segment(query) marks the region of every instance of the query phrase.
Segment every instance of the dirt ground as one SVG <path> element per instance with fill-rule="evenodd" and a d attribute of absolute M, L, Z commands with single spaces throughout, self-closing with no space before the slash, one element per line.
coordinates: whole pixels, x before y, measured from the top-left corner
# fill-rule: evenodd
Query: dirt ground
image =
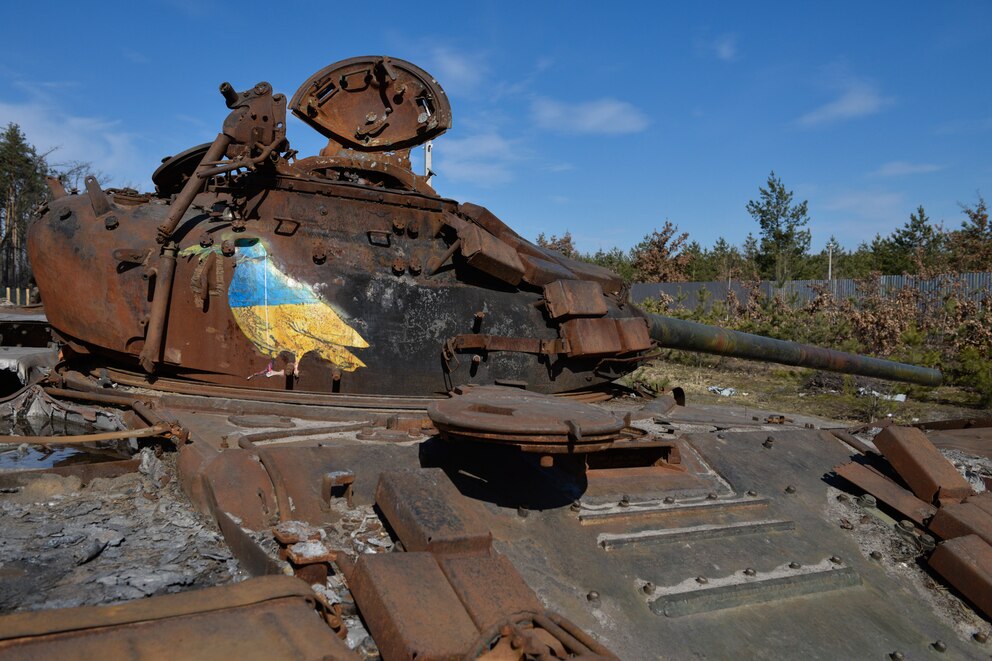
<path fill-rule="evenodd" d="M 626 385 L 651 390 L 682 387 L 689 403 L 747 407 L 818 416 L 852 424 L 877 422 L 890 417 L 897 423 L 908 424 L 945 419 L 992 415 L 992 410 L 976 406 L 976 396 L 959 388 L 945 387 L 931 388 L 748 361 L 697 355 L 679 356 L 677 361 L 655 361 L 638 369 L 623 381 Z M 709 391 L 711 385 L 723 390 L 733 389 L 734 393 L 724 396 Z M 885 399 L 899 394 L 907 395 L 904 402 Z"/>

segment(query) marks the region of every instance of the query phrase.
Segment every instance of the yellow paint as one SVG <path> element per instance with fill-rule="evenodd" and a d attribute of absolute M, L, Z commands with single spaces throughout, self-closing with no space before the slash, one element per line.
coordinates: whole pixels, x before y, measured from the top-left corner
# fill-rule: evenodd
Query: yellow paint
<path fill-rule="evenodd" d="M 368 348 L 369 344 L 308 284 L 295 280 L 277 268 L 269 258 L 264 242 L 256 240 L 237 239 L 237 266 L 228 287 L 229 308 L 241 330 L 260 352 L 274 359 L 283 351 L 292 352 L 298 361 L 306 354 L 312 352 L 344 371 L 354 371 L 366 364 L 344 347 Z M 194 244 L 179 252 L 181 257 L 204 259 L 212 252 L 221 254 L 217 244 L 206 247 Z"/>
<path fill-rule="evenodd" d="M 242 331 L 256 346 L 260 351 L 274 358 L 282 351 L 290 351 L 299 359 L 311 351 L 345 371 L 353 371 L 366 364 L 344 347 L 368 348 L 368 344 L 355 330 L 348 326 L 332 308 L 322 303 L 309 303 L 243 307 L 232 307 L 231 311 Z"/>

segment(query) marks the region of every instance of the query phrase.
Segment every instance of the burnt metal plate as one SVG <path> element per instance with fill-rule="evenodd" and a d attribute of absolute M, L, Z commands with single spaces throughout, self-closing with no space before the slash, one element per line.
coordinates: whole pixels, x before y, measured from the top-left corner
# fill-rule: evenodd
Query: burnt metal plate
<path fill-rule="evenodd" d="M 549 315 L 553 319 L 575 316 L 586 316 L 599 317 L 607 314 L 608 310 L 604 299 L 601 285 L 594 281 L 568 280 L 557 280 L 544 287 L 544 295 Z"/>
<path fill-rule="evenodd" d="M 427 72 L 404 60 L 382 56 L 363 56 L 338 62 L 321 69 L 303 84 L 294 95 L 289 106 L 293 113 L 324 135 L 347 147 L 363 151 L 385 151 L 410 147 L 423 143 L 441 134 L 451 126 L 451 110 L 447 97 L 440 85 Z"/>
<path fill-rule="evenodd" d="M 175 595 L 167 595 L 109 606 L 60 609 L 49 611 L 17 613 L 0 618 L 0 656 L 6 659 L 70 658 L 211 659 L 222 657 L 245 659 L 293 658 L 300 659 L 354 660 L 358 658 L 323 622 L 314 608 L 314 601 L 309 586 L 295 578 L 272 576 L 252 579 L 241 583 Z"/>
<path fill-rule="evenodd" d="M 463 436 L 477 431 L 489 436 L 504 435 L 517 437 L 522 435 L 574 437 L 595 436 L 618 434 L 624 429 L 624 420 L 613 413 L 591 405 L 518 389 L 498 386 L 479 386 L 456 389 L 453 398 L 432 403 L 428 410 L 429 417 L 441 430 L 456 431 Z"/>

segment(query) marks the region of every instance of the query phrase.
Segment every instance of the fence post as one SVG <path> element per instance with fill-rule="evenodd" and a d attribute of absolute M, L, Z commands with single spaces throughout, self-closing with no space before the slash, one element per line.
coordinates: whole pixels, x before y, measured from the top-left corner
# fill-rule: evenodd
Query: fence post
<path fill-rule="evenodd" d="M 15 290 L 16 304 L 19 307 L 21 304 L 21 290 L 18 286 Z"/>
<path fill-rule="evenodd" d="M 5 299 L 9 305 L 10 301 L 11 303 L 11 289 L 8 285 L 8 287 L 6 287 L 6 295 Z"/>

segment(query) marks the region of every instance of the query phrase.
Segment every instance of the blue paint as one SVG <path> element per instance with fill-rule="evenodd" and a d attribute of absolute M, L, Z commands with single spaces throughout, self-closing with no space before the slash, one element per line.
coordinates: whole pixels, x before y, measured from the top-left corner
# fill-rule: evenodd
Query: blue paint
<path fill-rule="evenodd" d="M 280 271 L 267 256 L 264 246 L 259 242 L 243 246 L 238 243 L 238 261 L 228 291 L 228 300 L 231 307 L 247 307 L 295 304 L 316 304 L 323 303 L 310 286 L 296 281 Z"/>

